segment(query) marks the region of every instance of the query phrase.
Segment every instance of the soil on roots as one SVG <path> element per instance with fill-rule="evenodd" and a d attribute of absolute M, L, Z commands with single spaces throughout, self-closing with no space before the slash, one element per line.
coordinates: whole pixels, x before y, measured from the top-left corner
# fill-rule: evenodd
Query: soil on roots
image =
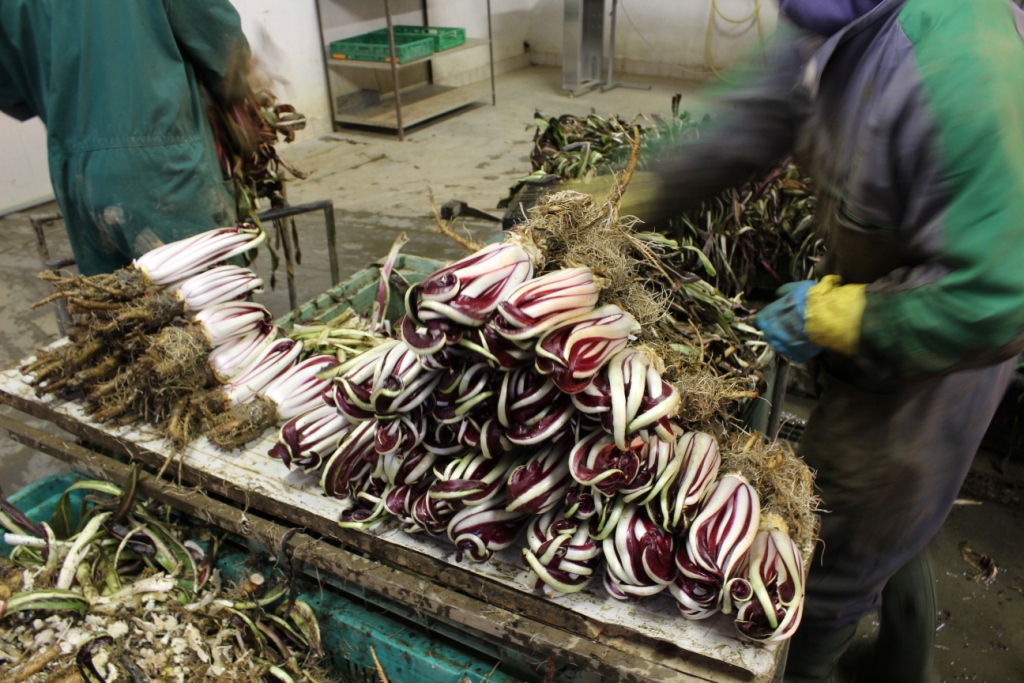
<path fill-rule="evenodd" d="M 206 435 L 214 445 L 223 450 L 228 451 L 239 448 L 260 435 L 278 422 L 279 416 L 275 403 L 258 395 L 253 401 L 235 407 L 213 418 Z"/>
<path fill-rule="evenodd" d="M 152 289 L 143 296 L 126 303 L 104 320 L 93 323 L 93 328 L 101 334 L 110 335 L 117 335 L 133 330 L 139 330 L 150 333 L 169 324 L 186 312 L 183 299 L 162 289 Z"/>
<path fill-rule="evenodd" d="M 211 347 L 205 335 L 199 327 L 192 325 L 181 327 L 173 326 L 164 328 L 152 337 L 146 354 L 152 365 L 153 371 L 158 381 L 163 384 L 172 386 L 179 390 L 197 391 L 216 383 L 208 362 Z"/>
<path fill-rule="evenodd" d="M 151 283 L 143 272 L 131 267 L 117 270 L 113 273 L 88 276 L 63 277 L 55 273 L 48 271 L 39 274 L 39 278 L 51 283 L 56 291 L 49 297 L 33 305 L 33 309 L 56 299 L 67 299 L 69 304 L 88 310 L 104 310 L 107 304 L 123 303 L 144 295 Z"/>

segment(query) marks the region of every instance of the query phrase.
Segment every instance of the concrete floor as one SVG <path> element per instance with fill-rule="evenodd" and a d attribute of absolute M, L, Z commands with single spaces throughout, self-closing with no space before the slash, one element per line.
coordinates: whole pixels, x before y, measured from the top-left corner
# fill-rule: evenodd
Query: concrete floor
<path fill-rule="evenodd" d="M 335 202 L 343 278 L 384 255 L 399 232 L 406 232 L 410 239 L 406 253 L 453 259 L 460 249 L 434 231 L 427 191 L 432 187 L 438 204 L 455 197 L 483 210 L 493 207 L 515 180 L 529 171 L 532 130 L 525 130 L 536 108 L 549 115 L 596 112 L 630 117 L 642 113 L 668 113 L 671 95 L 682 90 L 693 111 L 692 90 L 677 83 L 636 77 L 653 85 L 652 91 L 616 90 L 568 99 L 561 93 L 558 69 L 531 68 L 498 77 L 498 107 L 482 105 L 410 132 L 403 144 L 390 135 L 349 129 L 282 148 L 286 159 L 311 175 L 289 185 L 289 200 L 294 204 L 328 198 Z M 1024 511 L 989 502 L 956 507 L 933 546 L 941 613 L 937 617 L 936 661 L 943 680 L 999 683 L 1024 680 L 1024 610 Z M 39 268 L 34 236 L 25 212 L 0 219 L 0 268 L 5 286 L 0 291 L 0 363 L 7 367 L 58 335 L 51 309 L 29 311 L 28 304 L 47 295 L 47 286 L 33 277 Z M 306 301 L 330 286 L 322 217 L 315 214 L 298 218 L 304 262 L 297 268 L 299 300 Z M 0 438 L 0 486 L 9 493 L 62 465 L 51 459 Z M 962 541 L 993 557 L 1002 570 L 995 583 L 985 586 L 972 581 L 956 546 Z M 289 309 L 281 271 L 277 290 L 256 297 L 278 315 Z M 67 242 L 59 225 L 49 229 L 48 238 L 53 255 L 67 253 Z M 483 240 L 495 232 L 492 224 L 476 222 L 463 227 Z M 264 255 L 256 267 L 269 280 L 269 261 Z M 976 467 L 991 468 L 987 459 L 979 457 Z M 44 213 L 53 207 L 39 207 L 28 213 Z M 863 631 L 869 635 L 872 625 L 866 621 Z"/>

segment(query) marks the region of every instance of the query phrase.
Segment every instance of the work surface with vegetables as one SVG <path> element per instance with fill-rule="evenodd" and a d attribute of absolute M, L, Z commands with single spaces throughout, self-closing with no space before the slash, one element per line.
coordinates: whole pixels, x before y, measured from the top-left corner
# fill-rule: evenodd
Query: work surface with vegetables
<path fill-rule="evenodd" d="M 381 269 L 379 295 L 364 318 L 348 316 L 291 326 L 292 339 L 268 329 L 267 320 L 233 300 L 255 287 L 241 273 L 206 270 L 252 240 L 243 228 L 208 240 L 194 264 L 176 244 L 110 281 L 58 281 L 59 294 L 84 318 L 69 343 L 42 351 L 37 360 L 3 375 L 0 387 L 8 403 L 123 448 L 151 465 L 164 464 L 208 488 L 299 524 L 335 524 L 339 540 L 379 551 L 414 569 L 419 555 L 446 562 L 548 603 L 551 613 L 568 609 L 598 627 L 609 625 L 765 677 L 774 669 L 778 648 L 748 641 L 781 642 L 798 626 L 803 596 L 803 563 L 815 536 L 809 473 L 786 448 L 739 432 L 735 405 L 758 394 L 756 342 L 730 341 L 730 329 L 744 324 L 717 316 L 718 338 L 704 343 L 701 306 L 726 300 L 701 281 L 674 282 L 652 244 L 638 239 L 617 219 L 614 196 L 603 205 L 573 192 L 546 201 L 529 224 L 496 244 L 404 286 L 405 316 L 389 322 L 398 244 Z M 158 352 L 167 335 L 187 331 L 202 350 L 184 375 L 160 365 L 186 360 Z M 142 273 L 146 291 L 125 296 L 119 286 Z M 165 378 L 193 377 L 191 393 Z M 729 370 L 728 357 L 745 355 L 742 371 Z M 276 438 L 266 429 L 287 419 Z M 665 278 L 641 278 L 646 269 Z M 525 547 L 514 545 L 525 530 Z"/>

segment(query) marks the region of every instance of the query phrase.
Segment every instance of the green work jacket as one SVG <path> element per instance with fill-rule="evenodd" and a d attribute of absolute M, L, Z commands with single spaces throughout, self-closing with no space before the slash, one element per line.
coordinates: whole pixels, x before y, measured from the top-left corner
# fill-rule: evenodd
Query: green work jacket
<path fill-rule="evenodd" d="M 200 84 L 215 98 L 227 101 L 243 93 L 250 52 L 236 10 L 225 0 L 0 0 L 0 110 L 23 121 L 38 115 L 46 125 L 50 175 L 81 273 L 110 272 L 156 246 L 235 221 L 234 201 L 219 166 L 213 136 L 205 114 Z"/>

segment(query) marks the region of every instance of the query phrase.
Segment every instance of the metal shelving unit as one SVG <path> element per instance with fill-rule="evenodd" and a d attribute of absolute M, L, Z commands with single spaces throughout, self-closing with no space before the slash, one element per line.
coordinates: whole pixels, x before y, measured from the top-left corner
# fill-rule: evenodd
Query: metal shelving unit
<path fill-rule="evenodd" d="M 338 111 L 336 96 L 330 87 L 332 112 L 335 123 L 367 126 L 395 130 L 400 141 L 405 139 L 405 129 L 462 108 L 481 99 L 480 89 L 472 86 L 448 86 L 434 83 L 430 66 L 434 62 L 465 51 L 487 47 L 490 78 L 490 97 L 492 105 L 496 105 L 493 41 L 490 0 L 486 1 L 488 33 L 488 39 L 467 39 L 463 45 L 404 63 L 398 63 L 395 52 L 394 25 L 392 11 L 392 0 L 383 0 L 384 13 L 387 23 L 391 58 L 389 62 L 377 62 L 346 59 L 334 59 L 327 50 L 324 58 L 328 69 L 350 69 L 391 72 L 392 92 L 354 110 Z M 399 72 L 408 68 L 427 65 L 427 82 L 404 88 L 400 85 Z M 321 24 L 321 38 L 326 47 L 327 41 L 323 34 L 321 3 L 326 0 L 318 0 L 317 6 Z M 426 2 L 422 7 L 424 25 L 428 25 Z M 332 80 L 328 74 L 329 87 Z"/>

